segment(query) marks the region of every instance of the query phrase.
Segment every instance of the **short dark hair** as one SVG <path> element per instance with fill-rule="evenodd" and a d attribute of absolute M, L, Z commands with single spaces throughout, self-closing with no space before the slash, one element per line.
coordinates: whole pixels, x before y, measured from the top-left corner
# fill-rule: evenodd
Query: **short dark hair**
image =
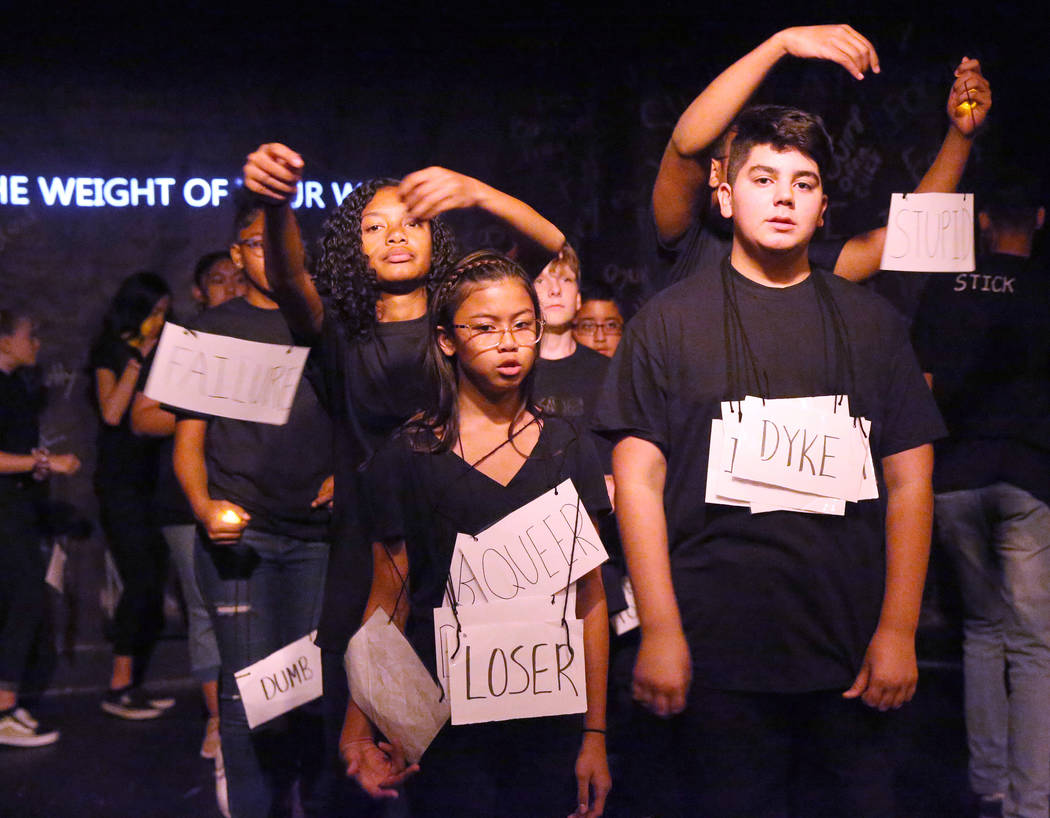
<path fill-rule="evenodd" d="M 14 334 L 17 330 L 20 323 L 27 320 L 34 324 L 32 317 L 26 313 L 17 310 L 0 308 L 0 338 L 5 338 Z"/>
<path fill-rule="evenodd" d="M 205 254 L 198 260 L 194 269 L 193 279 L 195 284 L 199 289 L 203 290 L 205 285 L 204 280 L 215 265 L 222 261 L 232 261 L 229 250 L 220 250 Z"/>
<path fill-rule="evenodd" d="M 746 108 L 738 117 L 733 126 L 734 135 L 730 148 L 727 182 L 732 185 L 754 147 L 768 144 L 778 151 L 795 149 L 808 156 L 816 163 L 820 171 L 829 164 L 832 148 L 831 139 L 820 116 L 793 107 L 774 105 L 763 105 Z"/>
<path fill-rule="evenodd" d="M 233 242 L 238 241 L 241 231 L 248 227 L 263 210 L 264 206 L 262 202 L 245 189 L 241 187 L 234 196 L 235 212 L 233 226 Z"/>
<path fill-rule="evenodd" d="M 985 213 L 994 224 L 1004 229 L 1028 232 L 1037 229 L 1037 212 L 1043 204 L 1038 174 L 1012 163 L 999 163 L 992 175 L 982 186 L 978 202 L 979 210 Z"/>

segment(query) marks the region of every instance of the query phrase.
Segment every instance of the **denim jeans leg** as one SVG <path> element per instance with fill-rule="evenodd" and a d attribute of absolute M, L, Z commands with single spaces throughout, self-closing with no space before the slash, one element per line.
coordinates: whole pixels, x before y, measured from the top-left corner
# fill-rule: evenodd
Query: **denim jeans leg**
<path fill-rule="evenodd" d="M 1003 628 L 1005 606 L 1002 598 L 1000 572 L 992 541 L 992 521 L 987 518 L 980 489 L 936 494 L 935 515 L 939 544 L 954 568 L 964 608 L 963 636 L 964 704 L 968 741 L 970 786 L 975 793 L 986 795 L 1005 792 L 1007 783 L 1007 727 L 1008 717 Z"/>
<path fill-rule="evenodd" d="M 1010 692 L 1009 703 L 1009 739 L 1008 752 L 1009 786 L 1004 807 L 1004 818 L 1046 818 L 1049 812 L 1050 786 L 1050 508 L 1025 491 L 1011 485 L 1000 483 L 993 486 L 1000 515 L 996 531 L 996 546 L 1002 562 L 1004 599 L 1008 612 L 1004 623 L 1005 651 Z"/>
<path fill-rule="evenodd" d="M 237 690 L 234 673 L 310 632 L 317 624 L 327 556 L 327 545 L 248 530 L 236 546 L 213 546 L 197 540 L 196 571 L 214 623 L 221 660 L 220 703 L 222 745 L 229 791 L 231 814 L 237 818 L 268 815 L 275 801 L 286 796 L 285 790 L 295 778 L 298 755 L 284 746 L 297 733 L 279 719 L 254 731 L 249 730 L 244 707 Z"/>
<path fill-rule="evenodd" d="M 195 678 L 202 682 L 217 681 L 220 662 L 214 629 L 197 580 L 194 565 L 196 526 L 192 524 L 162 526 L 161 533 L 168 545 L 172 560 L 177 572 L 187 613 L 188 645 L 191 668 Z"/>

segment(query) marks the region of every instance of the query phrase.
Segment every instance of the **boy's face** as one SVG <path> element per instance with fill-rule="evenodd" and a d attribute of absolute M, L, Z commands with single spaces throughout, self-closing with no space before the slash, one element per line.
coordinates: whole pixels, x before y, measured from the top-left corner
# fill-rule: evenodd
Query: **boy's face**
<path fill-rule="evenodd" d="M 817 228 L 822 225 L 827 199 L 824 194 L 818 165 L 813 159 L 793 148 L 780 151 L 767 144 L 755 146 L 734 179 L 719 185 L 718 197 L 722 215 L 733 220 L 735 237 L 751 249 L 774 254 L 791 253 L 807 246 Z"/>
<path fill-rule="evenodd" d="M 236 266 L 244 271 L 249 280 L 262 290 L 266 291 L 270 289 L 266 276 L 263 249 L 263 213 L 260 211 L 247 226 L 239 232 L 237 240 L 230 248 L 231 258 Z"/>
<path fill-rule="evenodd" d="M 204 307 L 214 307 L 234 298 L 241 297 L 246 294 L 248 285 L 245 272 L 230 259 L 219 259 L 208 271 L 202 281 L 202 287 L 193 286 L 193 297 Z"/>
<path fill-rule="evenodd" d="M 581 298 L 576 273 L 567 265 L 554 260 L 546 265 L 534 282 L 544 321 L 549 329 L 557 329 L 571 326 L 581 305 Z"/>
<path fill-rule="evenodd" d="M 11 359 L 15 367 L 32 366 L 36 364 L 37 356 L 40 346 L 40 341 L 36 336 L 34 324 L 29 318 L 22 318 L 18 322 L 13 333 L 0 339 L 0 350 Z"/>
<path fill-rule="evenodd" d="M 615 302 L 608 300 L 590 299 L 584 303 L 577 313 L 573 331 L 573 335 L 576 341 L 608 357 L 612 357 L 621 339 L 623 330 L 623 318 Z"/>

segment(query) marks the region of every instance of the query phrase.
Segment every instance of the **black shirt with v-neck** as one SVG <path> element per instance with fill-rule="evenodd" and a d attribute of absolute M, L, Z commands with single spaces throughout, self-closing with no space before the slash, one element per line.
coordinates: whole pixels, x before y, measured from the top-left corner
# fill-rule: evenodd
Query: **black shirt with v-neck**
<path fill-rule="evenodd" d="M 406 635 L 432 673 L 435 669 L 433 626 L 433 608 L 440 606 L 458 532 L 475 535 L 570 477 L 586 510 L 594 516 L 610 509 L 601 465 L 589 436 L 578 434 L 574 426 L 562 418 L 544 418 L 542 430 L 532 451 L 507 486 L 495 481 L 451 451 L 438 454 L 414 451 L 406 435 L 397 433 L 369 462 L 362 484 L 370 541 L 405 540 L 410 566 L 410 612 Z"/>

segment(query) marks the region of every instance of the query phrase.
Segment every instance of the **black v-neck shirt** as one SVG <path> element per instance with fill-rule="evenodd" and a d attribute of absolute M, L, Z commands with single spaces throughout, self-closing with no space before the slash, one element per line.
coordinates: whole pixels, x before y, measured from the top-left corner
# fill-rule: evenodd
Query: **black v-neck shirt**
<path fill-rule="evenodd" d="M 559 417 L 544 418 L 543 428 L 532 452 L 506 487 L 478 470 L 451 451 L 438 454 L 413 451 L 404 433 L 396 435 L 369 462 L 362 482 L 364 507 L 370 541 L 405 540 L 410 566 L 410 612 L 405 634 L 433 673 L 434 669 L 433 608 L 440 607 L 458 532 L 475 535 L 570 477 L 587 512 L 594 516 L 610 509 L 601 466 L 589 435 L 579 435 L 573 425 Z"/>

